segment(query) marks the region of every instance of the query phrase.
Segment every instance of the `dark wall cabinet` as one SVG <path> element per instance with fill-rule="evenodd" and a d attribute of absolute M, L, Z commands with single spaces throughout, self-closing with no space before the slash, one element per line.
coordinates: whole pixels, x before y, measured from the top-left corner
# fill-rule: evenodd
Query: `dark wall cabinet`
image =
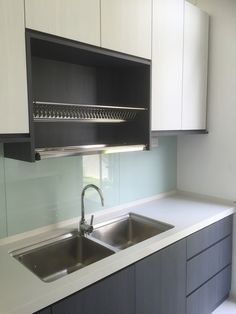
<path fill-rule="evenodd" d="M 67 156 L 86 152 L 84 146 L 91 145 L 96 152 L 97 145 L 109 147 L 132 145 L 140 145 L 149 150 L 150 134 L 150 81 L 151 61 L 149 60 L 116 52 L 47 34 L 37 32 L 26 29 L 26 45 L 27 67 L 30 137 L 30 141 L 19 143 L 5 143 L 4 148 L 4 156 L 27 161 L 33 161 L 49 157 L 48 150 L 55 156 L 61 156 L 66 154 L 58 154 L 62 147 L 71 147 L 66 149 Z"/>
<path fill-rule="evenodd" d="M 232 238 L 232 221 L 233 217 L 229 216 L 216 223 L 209 226 L 147 257 L 124 269 L 56 303 L 38 313 L 43 314 L 120 314 L 209 314 L 228 296 L 230 290 L 231 282 Z"/>

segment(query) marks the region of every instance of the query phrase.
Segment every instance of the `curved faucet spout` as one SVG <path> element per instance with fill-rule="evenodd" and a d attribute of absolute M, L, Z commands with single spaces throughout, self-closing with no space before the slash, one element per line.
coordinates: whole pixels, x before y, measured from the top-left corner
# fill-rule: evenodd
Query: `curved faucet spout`
<path fill-rule="evenodd" d="M 81 213 L 80 228 L 80 232 L 82 235 L 91 233 L 93 230 L 93 215 L 92 215 L 90 224 L 87 224 L 85 220 L 85 213 L 84 198 L 86 190 L 90 188 L 94 188 L 98 193 L 100 197 L 102 206 L 104 206 L 104 199 L 103 194 L 100 188 L 93 184 L 87 184 L 83 189 L 81 195 Z"/>

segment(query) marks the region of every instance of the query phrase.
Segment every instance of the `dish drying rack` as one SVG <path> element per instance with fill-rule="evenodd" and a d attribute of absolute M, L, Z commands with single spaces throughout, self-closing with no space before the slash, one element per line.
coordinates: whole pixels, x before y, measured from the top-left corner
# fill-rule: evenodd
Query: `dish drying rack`
<path fill-rule="evenodd" d="M 35 122 L 52 122 L 56 121 L 61 122 L 66 122 L 70 121 L 75 122 L 102 122 L 117 123 L 130 121 L 134 120 L 137 115 L 140 111 L 146 111 L 146 108 L 131 107 L 111 106 L 97 105 L 77 104 L 65 103 L 51 102 L 33 101 L 33 117 Z"/>

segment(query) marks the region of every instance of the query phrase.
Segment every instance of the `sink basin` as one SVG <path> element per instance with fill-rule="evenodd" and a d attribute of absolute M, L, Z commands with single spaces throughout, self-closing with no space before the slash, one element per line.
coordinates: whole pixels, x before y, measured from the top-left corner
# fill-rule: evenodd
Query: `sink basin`
<path fill-rule="evenodd" d="M 95 226 L 94 230 L 91 235 L 93 237 L 117 249 L 117 250 L 121 250 L 131 246 L 161 233 L 170 229 L 174 227 L 174 226 L 161 222 L 139 215 L 131 213 L 117 218 L 108 222 Z"/>
<path fill-rule="evenodd" d="M 46 282 L 50 282 L 95 262 L 113 254 L 114 251 L 88 238 L 83 237 L 77 232 L 67 234 L 55 239 L 47 241 L 19 250 L 12 252 L 12 256 L 16 259 L 42 280 Z"/>
<path fill-rule="evenodd" d="M 118 251 L 129 247 L 172 228 L 174 226 L 136 214 L 130 213 L 128 214 L 95 226 L 91 235 L 87 237 L 81 236 L 79 232 L 75 231 L 22 249 L 11 252 L 10 254 L 33 273 L 45 282 L 51 282 L 77 270 L 111 255 Z"/>

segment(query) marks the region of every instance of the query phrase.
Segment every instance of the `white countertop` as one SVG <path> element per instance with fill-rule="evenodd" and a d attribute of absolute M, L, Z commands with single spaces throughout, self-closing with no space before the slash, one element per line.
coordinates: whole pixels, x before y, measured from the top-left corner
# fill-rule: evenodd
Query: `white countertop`
<path fill-rule="evenodd" d="M 8 252 L 39 242 L 53 236 L 68 232 L 76 227 L 72 225 L 32 237 L 6 244 L 0 246 L 0 314 L 29 314 L 39 310 L 105 277 L 183 238 L 225 217 L 234 213 L 234 208 L 232 203 L 222 202 L 194 196 L 178 195 L 174 195 L 165 198 L 149 202 L 130 208 L 125 208 L 117 212 L 106 210 L 106 214 L 100 217 L 95 223 L 100 222 L 128 212 L 134 212 L 175 226 L 174 228 L 117 253 L 77 271 L 50 283 L 46 283 L 42 281 L 11 256 Z"/>

